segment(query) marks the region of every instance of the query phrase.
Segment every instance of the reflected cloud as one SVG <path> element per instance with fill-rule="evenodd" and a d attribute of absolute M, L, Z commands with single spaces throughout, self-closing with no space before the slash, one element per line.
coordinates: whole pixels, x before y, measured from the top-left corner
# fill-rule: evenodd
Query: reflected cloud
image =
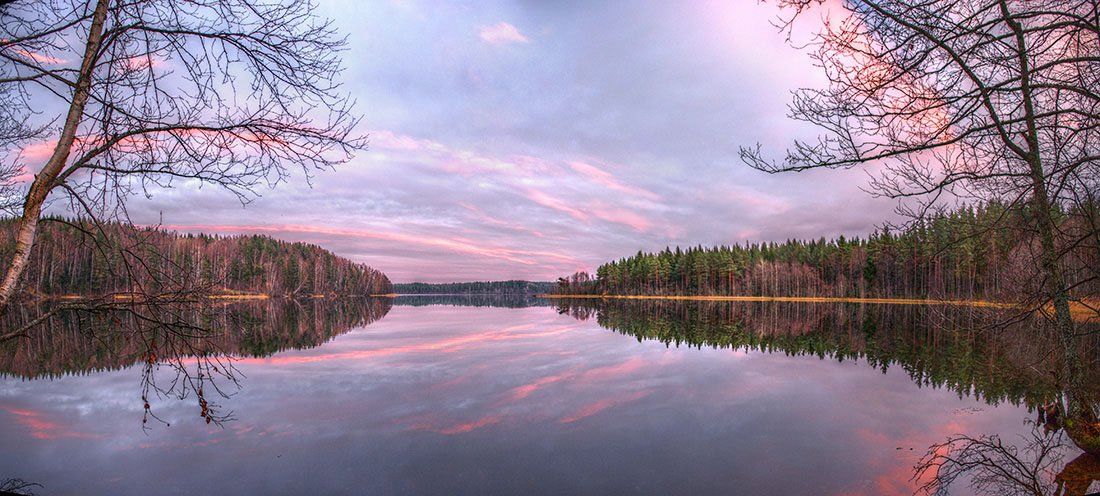
<path fill-rule="evenodd" d="M 197 420 L 192 405 L 169 403 L 159 413 L 173 425 L 144 435 L 135 426 L 134 371 L 109 369 L 54 381 L 23 381 L 12 376 L 0 382 L 0 404 L 43 414 L 32 418 L 62 425 L 72 432 L 101 432 L 105 438 L 33 437 L 14 415 L 0 410 L 0 446 L 22 445 L 21 453 L 0 450 L 0 464 L 62 492 L 127 494 L 127 489 L 177 481 L 181 469 L 227 492 L 244 493 L 271 486 L 334 493 L 453 492 L 572 493 L 606 489 L 607 493 L 640 486 L 655 494 L 718 493 L 799 494 L 811 489 L 826 494 L 892 494 L 915 489 L 909 478 L 923 448 L 956 431 L 1018 434 L 1029 403 L 1047 396 L 1043 387 L 1027 392 L 1027 377 L 1002 373 L 1005 361 L 983 361 L 984 354 L 1017 352 L 1008 338 L 988 348 L 972 337 L 964 355 L 978 362 L 950 382 L 938 375 L 939 355 L 910 355 L 906 344 L 934 338 L 942 350 L 959 350 L 950 334 L 931 333 L 911 314 L 844 313 L 831 306 L 718 305 L 597 309 L 579 321 L 582 311 L 503 301 L 501 306 L 459 306 L 456 300 L 396 302 L 383 319 L 326 338 L 319 347 L 287 350 L 235 362 L 248 383 L 228 401 L 239 420 L 214 429 Z M 40 454 L 60 449 L 70 453 L 71 465 L 95 471 L 97 478 L 46 471 Z M 206 462 L 210 457 L 230 457 L 243 469 L 229 474 Z M 974 380 L 990 381 L 961 394 L 956 386 Z M 863 325 L 863 319 L 888 319 L 875 329 Z M 126 476 L 124 488 L 104 481 Z"/>
<path fill-rule="evenodd" d="M 526 398 L 535 392 L 546 386 L 574 377 L 574 374 L 562 374 L 543 377 L 533 382 L 513 388 L 509 394 L 511 400 L 520 400 Z"/>
<path fill-rule="evenodd" d="M 47 413 L 24 408 L 0 407 L 4 411 L 14 418 L 15 422 L 26 429 L 31 437 L 41 440 L 55 440 L 67 438 L 86 439 L 102 439 L 102 435 L 79 432 L 71 430 L 65 425 L 47 418 Z"/>
<path fill-rule="evenodd" d="M 637 400 L 647 396 L 652 393 L 648 391 L 639 391 L 622 395 L 618 397 L 602 399 L 584 406 L 569 415 L 558 420 L 559 423 L 566 424 L 576 422 L 592 416 L 610 408 Z"/>

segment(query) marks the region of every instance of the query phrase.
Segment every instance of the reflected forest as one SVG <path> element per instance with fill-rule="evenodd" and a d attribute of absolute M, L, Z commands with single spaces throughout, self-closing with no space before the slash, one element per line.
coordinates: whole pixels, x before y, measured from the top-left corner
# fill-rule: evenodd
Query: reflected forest
<path fill-rule="evenodd" d="M 641 340 L 653 340 L 675 347 L 710 348 L 856 362 L 884 373 L 891 368 L 901 368 L 918 387 L 944 388 L 994 406 L 1005 402 L 1024 407 L 1034 416 L 1031 432 L 1017 439 L 982 436 L 959 435 L 931 446 L 915 468 L 913 477 L 927 493 L 946 494 L 956 480 L 968 481 L 986 494 L 1084 495 L 1093 481 L 1100 481 L 1100 359 L 1088 362 L 1086 388 L 1070 389 L 1061 373 L 1065 356 L 1054 331 L 1040 322 L 1025 321 L 1004 328 L 1002 312 L 971 308 L 917 305 L 867 305 L 843 303 L 716 302 L 708 301 L 567 300 L 559 303 L 557 311 L 579 320 L 595 319 L 601 327 Z M 1100 356 L 1100 334 L 1090 325 L 1091 335 L 1085 342 L 1087 356 Z M 1067 463 L 1063 460 L 1075 447 L 1085 452 Z"/>

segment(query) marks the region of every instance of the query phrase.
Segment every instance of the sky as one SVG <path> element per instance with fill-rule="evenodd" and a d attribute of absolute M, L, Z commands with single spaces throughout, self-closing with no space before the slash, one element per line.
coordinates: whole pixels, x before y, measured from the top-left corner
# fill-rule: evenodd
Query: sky
<path fill-rule="evenodd" d="M 823 84 L 807 53 L 792 48 L 773 24 L 779 12 L 774 5 L 747 0 L 690 2 L 456 2 L 404 0 L 321 0 L 318 10 L 349 37 L 341 80 L 363 118 L 359 131 L 369 136 L 369 147 L 335 170 L 281 184 L 246 206 L 224 190 L 180 187 L 131 202 L 134 219 L 189 232 L 267 234 L 281 239 L 310 242 L 383 271 L 394 281 L 550 280 L 634 253 L 679 246 L 863 235 L 890 218 L 894 203 L 862 192 L 868 180 L 861 170 L 769 175 L 749 168 L 738 159 L 739 147 L 761 144 L 778 158 L 792 139 L 812 137 L 815 131 L 786 117 L 791 90 Z"/>

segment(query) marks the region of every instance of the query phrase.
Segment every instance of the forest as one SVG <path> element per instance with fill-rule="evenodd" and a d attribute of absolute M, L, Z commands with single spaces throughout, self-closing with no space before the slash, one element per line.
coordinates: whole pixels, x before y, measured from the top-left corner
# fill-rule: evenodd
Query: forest
<path fill-rule="evenodd" d="M 1037 293 L 1044 277 L 1034 261 L 1038 243 L 1028 230 L 1030 214 L 1024 209 L 1009 209 L 996 201 L 935 214 L 901 229 L 882 228 L 865 238 L 844 238 L 757 243 L 710 247 L 669 248 L 653 253 L 643 252 L 601 265 L 594 276 L 584 271 L 559 279 L 555 291 L 561 294 L 683 295 L 915 298 L 990 300 L 1010 299 Z M 1059 251 L 1066 281 L 1076 298 L 1093 298 L 1100 293 L 1097 270 L 1100 264 L 1095 225 L 1095 203 L 1090 201 L 1088 209 L 1065 211 L 1059 217 Z"/>
<path fill-rule="evenodd" d="M 460 294 L 483 295 L 531 295 L 551 292 L 554 288 L 554 282 L 535 282 L 519 280 L 503 281 L 464 282 L 458 283 L 425 283 L 419 282 L 394 284 L 394 292 L 401 294 Z"/>
<path fill-rule="evenodd" d="M 60 296 L 97 296 L 115 293 L 152 293 L 180 289 L 207 288 L 215 294 L 243 293 L 276 296 L 338 295 L 349 296 L 391 293 L 393 287 L 386 275 L 375 269 L 337 256 L 315 245 L 281 241 L 262 235 L 221 236 L 177 233 L 154 228 L 133 227 L 120 223 L 95 224 L 84 220 L 46 218 L 35 244 L 18 293 L 25 298 Z M 0 259 L 7 259 L 14 245 L 15 221 L 8 219 L 0 221 Z"/>

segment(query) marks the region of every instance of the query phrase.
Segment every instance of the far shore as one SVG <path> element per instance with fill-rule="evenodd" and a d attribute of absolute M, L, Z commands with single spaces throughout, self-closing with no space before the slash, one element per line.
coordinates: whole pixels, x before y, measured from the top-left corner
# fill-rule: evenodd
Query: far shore
<path fill-rule="evenodd" d="M 528 296 L 541 297 L 544 295 L 536 294 L 532 295 L 529 293 L 388 293 L 390 294 L 374 295 L 371 296 L 390 297 L 425 296 Z"/>

